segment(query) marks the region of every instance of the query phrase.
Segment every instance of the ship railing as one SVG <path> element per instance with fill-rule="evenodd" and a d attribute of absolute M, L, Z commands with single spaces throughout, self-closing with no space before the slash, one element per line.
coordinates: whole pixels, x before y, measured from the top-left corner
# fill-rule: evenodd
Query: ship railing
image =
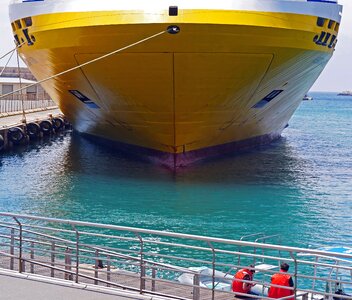
<path fill-rule="evenodd" d="M 11 95 L 4 98 L 0 99 L 0 114 L 16 113 L 20 113 L 24 111 L 27 112 L 35 110 L 44 110 L 56 108 L 59 106 L 55 103 L 52 99 L 38 95 L 39 96 L 29 95 Z"/>
<path fill-rule="evenodd" d="M 289 273 L 295 283 L 294 287 L 282 287 L 292 290 L 296 299 L 315 299 L 314 295 L 327 299 L 352 299 L 352 296 L 340 294 L 338 290 L 343 284 L 347 293 L 352 290 L 352 254 L 332 253 L 318 250 L 239 240 L 234 240 L 170 232 L 78 221 L 48 218 L 0 212 L 0 267 L 23 273 L 42 275 L 74 282 L 97 285 L 101 288 L 105 286 L 110 288 L 131 290 L 141 294 L 156 295 L 178 299 L 227 299 L 235 295 L 230 288 L 235 270 L 254 264 L 255 276 L 253 281 L 241 281 L 259 285 L 264 291 L 271 286 L 270 277 L 277 272 L 281 262 L 286 261 L 290 266 Z M 258 296 L 253 295 L 252 299 L 271 299 L 265 294 Z M 229 267 L 234 271 L 224 276 Z M 266 264 L 277 268 L 265 268 Z M 187 277 L 186 281 L 177 279 Z M 261 237 L 270 238 L 262 233 Z M 240 264 L 236 263 L 241 256 Z"/>

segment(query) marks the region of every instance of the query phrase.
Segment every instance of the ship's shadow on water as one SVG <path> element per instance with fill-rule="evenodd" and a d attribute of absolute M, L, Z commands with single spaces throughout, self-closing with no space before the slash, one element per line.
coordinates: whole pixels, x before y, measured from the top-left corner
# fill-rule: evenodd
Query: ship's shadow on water
<path fill-rule="evenodd" d="M 283 183 L 290 181 L 295 180 L 307 166 L 307 162 L 296 157 L 294 152 L 284 137 L 269 145 L 245 152 L 239 154 L 229 155 L 201 161 L 201 162 L 179 169 L 175 172 L 163 167 L 147 162 L 139 160 L 134 156 L 119 152 L 118 150 L 101 145 L 78 134 L 72 134 L 71 141 L 68 150 L 67 160 L 65 166 L 69 172 L 91 174 L 116 178 L 131 178 L 152 181 L 192 183 L 250 184 Z"/>

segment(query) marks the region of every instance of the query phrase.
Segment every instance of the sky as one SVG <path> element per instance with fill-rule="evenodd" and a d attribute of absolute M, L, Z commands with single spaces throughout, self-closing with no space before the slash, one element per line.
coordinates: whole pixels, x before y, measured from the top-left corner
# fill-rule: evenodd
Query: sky
<path fill-rule="evenodd" d="M 352 0 L 339 0 L 340 4 L 344 5 L 343 19 L 341 24 L 337 47 L 333 57 L 319 78 L 313 86 L 311 91 L 335 91 L 352 90 Z M 0 57 L 4 54 L 13 49 L 14 47 L 12 32 L 8 16 L 8 4 L 10 0 L 0 0 Z M 0 60 L 0 66 L 6 65 L 7 58 Z M 15 55 L 9 65 L 12 66 L 16 66 Z"/>

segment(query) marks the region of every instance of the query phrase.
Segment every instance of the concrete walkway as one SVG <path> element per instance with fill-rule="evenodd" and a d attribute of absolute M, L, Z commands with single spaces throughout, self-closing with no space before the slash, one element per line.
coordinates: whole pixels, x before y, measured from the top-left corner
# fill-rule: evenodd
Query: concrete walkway
<path fill-rule="evenodd" d="M 49 114 L 56 115 L 61 114 L 61 111 L 57 108 L 53 109 L 50 109 L 37 111 L 33 112 L 29 112 L 24 115 L 26 115 L 27 123 L 34 121 L 37 119 L 43 119 L 49 115 Z M 17 115 L 13 115 L 5 116 L 6 115 L 0 116 L 0 128 L 5 127 L 14 126 L 12 125 L 22 124 L 22 114 L 15 114 Z"/>
<path fill-rule="evenodd" d="M 63 280 L 52 279 L 47 277 L 29 274 L 20 274 L 16 272 L 0 270 L 0 299 L 13 300 L 78 300 L 82 299 L 87 300 L 121 300 L 125 299 L 142 300 L 161 300 L 166 298 L 141 295 L 136 292 L 125 291 L 91 285 L 77 284 Z"/>

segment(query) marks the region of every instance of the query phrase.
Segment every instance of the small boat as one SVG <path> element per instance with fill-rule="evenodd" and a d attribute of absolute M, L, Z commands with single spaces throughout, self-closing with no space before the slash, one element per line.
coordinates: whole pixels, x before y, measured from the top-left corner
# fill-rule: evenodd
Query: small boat
<path fill-rule="evenodd" d="M 334 294 L 334 296 L 328 296 L 318 293 L 302 289 L 297 289 L 297 294 L 296 298 L 301 300 L 306 299 L 317 300 L 328 300 L 351 299 L 350 290 L 346 291 L 343 286 L 343 282 L 352 282 L 352 270 L 345 269 L 344 264 L 351 266 L 351 261 L 349 258 L 343 259 L 332 256 L 320 256 L 312 254 L 298 253 L 299 256 L 316 256 L 314 267 L 314 274 L 317 274 L 320 264 L 318 263 L 327 260 L 331 260 L 335 261 L 328 273 L 329 282 L 326 282 L 325 292 Z M 213 288 L 213 271 L 211 268 L 205 267 L 191 267 L 187 269 L 191 272 L 182 273 L 178 278 L 178 281 L 183 284 L 194 285 L 194 275 L 198 273 L 199 282 L 199 286 L 211 289 Z M 231 269 L 230 271 L 225 273 L 217 270 L 215 270 L 214 279 L 214 289 L 230 292 L 232 289 L 232 283 L 234 275 L 229 273 L 235 269 Z M 352 254 L 352 248 L 348 247 L 338 246 L 336 247 L 326 247 L 318 248 L 317 250 L 333 253 L 344 254 Z M 257 283 L 251 289 L 251 294 L 259 296 L 268 296 L 269 286 L 270 285 Z M 265 271 L 278 269 L 278 266 L 269 264 L 262 263 L 262 264 L 255 265 L 256 276 L 261 273 L 265 276 Z M 316 279 L 313 279 L 313 287 L 316 283 Z M 341 298 L 335 296 L 341 294 Z M 255 296 L 251 299 L 257 299 Z"/>
<path fill-rule="evenodd" d="M 339 93 L 338 92 L 338 96 L 352 96 L 352 91 L 343 91 Z"/>
<path fill-rule="evenodd" d="M 212 269 L 204 266 L 205 267 L 190 267 L 189 270 L 199 274 L 199 286 L 201 287 L 212 288 L 212 276 L 213 272 Z M 215 270 L 215 288 L 218 290 L 231 291 L 231 287 L 234 275 Z M 188 273 L 183 273 L 178 277 L 178 281 L 183 284 L 187 284 L 192 285 L 194 278 L 194 274 Z"/>
<path fill-rule="evenodd" d="M 213 269 L 203 266 L 205 267 L 193 267 L 187 268 L 195 273 L 199 274 L 199 286 L 208 288 L 212 290 L 213 280 L 212 281 Z M 214 276 L 215 274 L 215 279 L 214 283 L 215 289 L 220 290 L 227 291 L 231 291 L 232 283 L 233 279 L 233 275 L 228 272 L 226 273 L 216 270 Z M 194 274 L 190 273 L 183 273 L 177 278 L 180 283 L 192 285 L 194 278 Z M 278 268 L 278 266 L 271 265 L 267 264 L 259 264 L 255 266 L 256 274 L 261 271 L 269 270 Z M 267 294 L 267 288 L 264 288 L 264 293 L 262 292 L 263 286 L 256 285 L 255 287 L 252 287 L 251 291 L 256 294 L 260 295 L 261 294 Z"/>
<path fill-rule="evenodd" d="M 313 97 L 307 95 L 306 94 L 303 98 L 304 101 L 308 101 L 313 100 Z"/>

